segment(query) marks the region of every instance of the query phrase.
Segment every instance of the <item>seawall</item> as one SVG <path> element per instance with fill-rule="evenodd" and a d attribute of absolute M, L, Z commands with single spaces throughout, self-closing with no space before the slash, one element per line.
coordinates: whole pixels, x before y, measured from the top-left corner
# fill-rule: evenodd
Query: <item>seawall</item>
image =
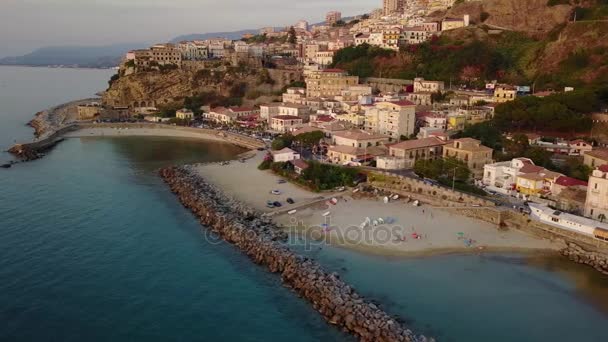
<path fill-rule="evenodd" d="M 271 223 L 270 219 L 263 217 L 248 207 L 224 195 L 219 189 L 208 183 L 185 166 L 165 168 L 160 171 L 161 176 L 185 207 L 192 211 L 202 224 L 228 242 L 235 245 L 254 262 L 267 268 L 270 272 L 279 274 L 284 284 L 310 303 L 328 322 L 364 341 L 434 341 L 421 336 L 416 336 L 409 330 L 402 326 L 398 319 L 389 315 L 376 305 L 366 300 L 340 278 L 337 273 L 328 273 L 316 262 L 293 252 L 286 244 L 287 234 Z"/>

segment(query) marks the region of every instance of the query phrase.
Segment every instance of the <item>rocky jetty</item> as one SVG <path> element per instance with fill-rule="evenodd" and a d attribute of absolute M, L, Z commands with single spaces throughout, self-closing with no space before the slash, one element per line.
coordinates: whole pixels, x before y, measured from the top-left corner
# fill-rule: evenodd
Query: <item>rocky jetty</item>
<path fill-rule="evenodd" d="M 580 246 L 573 243 L 568 243 L 567 247 L 561 251 L 562 255 L 569 258 L 572 261 L 578 263 L 587 265 L 592 267 L 603 274 L 608 275 L 608 255 L 590 251 L 587 251 Z"/>
<path fill-rule="evenodd" d="M 395 317 L 391 317 L 376 305 L 366 300 L 340 278 L 337 273 L 328 273 L 315 261 L 297 254 L 286 246 L 287 234 L 274 225 L 268 218 L 262 216 L 243 204 L 227 197 L 218 189 L 204 180 L 187 166 L 161 169 L 160 175 L 178 197 L 182 204 L 196 215 L 202 224 L 226 241 L 235 245 L 258 264 L 266 266 L 271 272 L 280 274 L 284 284 L 312 304 L 315 309 L 330 323 L 357 337 L 362 341 L 434 341 L 423 336 L 417 336 L 411 331 L 403 327 Z"/>
<path fill-rule="evenodd" d="M 12 147 L 7 151 L 12 154 L 18 158 L 23 161 L 32 161 L 38 159 L 42 156 L 36 149 L 29 147 L 29 145 L 17 144 Z"/>

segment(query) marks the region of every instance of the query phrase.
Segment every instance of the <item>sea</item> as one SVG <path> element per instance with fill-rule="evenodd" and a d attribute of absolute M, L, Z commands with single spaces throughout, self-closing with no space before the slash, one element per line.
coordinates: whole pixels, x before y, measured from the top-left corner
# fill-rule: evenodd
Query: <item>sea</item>
<path fill-rule="evenodd" d="M 89 137 L 67 139 L 42 159 L 0 171 L 0 341 L 350 341 L 354 340 L 325 322 L 310 305 L 283 286 L 277 276 L 256 265 L 234 247 L 213 239 L 191 214 L 181 206 L 159 178 L 156 171 L 163 166 L 197 162 L 216 162 L 233 158 L 244 150 L 227 144 L 181 139 L 147 137 Z M 310 248 L 294 247 L 339 274 L 365 296 L 401 318 L 417 332 L 446 341 L 608 341 L 608 278 L 590 269 L 555 256 L 533 256 L 514 253 L 453 255 L 407 258 L 376 256 L 325 245 Z M 71 100 L 89 97 L 104 89 L 113 71 L 105 70 L 0 67 L 0 150 L 6 150 L 13 142 L 31 139 L 33 130 L 25 125 L 36 112 Z M 0 161 L 10 160 L 10 155 L 2 153 Z"/>

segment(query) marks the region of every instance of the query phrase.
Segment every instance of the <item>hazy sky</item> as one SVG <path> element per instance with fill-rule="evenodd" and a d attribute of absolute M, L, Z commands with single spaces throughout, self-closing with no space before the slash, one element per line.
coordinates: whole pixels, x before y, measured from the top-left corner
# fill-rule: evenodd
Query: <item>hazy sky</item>
<path fill-rule="evenodd" d="M 345 16 L 363 13 L 381 5 L 381 0 L 0 0 L 0 57 L 25 53 L 37 47 L 53 45 L 101 45 L 126 42 L 144 42 L 165 41 L 182 34 L 259 28 L 266 25 L 283 26 L 291 24 L 300 19 L 305 19 L 312 23 L 322 21 L 325 13 L 330 10 L 340 10 Z"/>

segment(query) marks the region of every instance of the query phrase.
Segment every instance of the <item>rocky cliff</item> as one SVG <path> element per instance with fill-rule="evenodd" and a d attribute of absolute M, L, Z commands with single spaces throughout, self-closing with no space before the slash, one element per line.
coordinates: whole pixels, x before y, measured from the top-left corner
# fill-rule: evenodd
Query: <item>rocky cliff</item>
<path fill-rule="evenodd" d="M 276 70 L 253 67 L 235 67 L 222 65 L 214 68 L 202 68 L 196 69 L 188 68 L 160 71 L 145 71 L 119 77 L 117 80 L 113 81 L 103 97 L 103 103 L 110 106 L 157 107 L 173 103 L 181 103 L 185 98 L 205 93 L 209 93 L 221 100 L 223 98 L 240 98 L 245 97 L 252 99 L 275 92 L 293 80 L 299 80 L 301 75 L 296 72 L 281 72 Z"/>
<path fill-rule="evenodd" d="M 524 32 L 536 36 L 543 36 L 549 33 L 556 27 L 567 22 L 574 8 L 571 4 L 564 4 L 548 6 L 548 0 L 484 0 L 478 1 L 466 2 L 456 6 L 447 12 L 446 16 L 451 17 L 461 17 L 465 14 L 469 14 L 472 22 L 479 24 L 480 23 L 516 31 Z"/>

